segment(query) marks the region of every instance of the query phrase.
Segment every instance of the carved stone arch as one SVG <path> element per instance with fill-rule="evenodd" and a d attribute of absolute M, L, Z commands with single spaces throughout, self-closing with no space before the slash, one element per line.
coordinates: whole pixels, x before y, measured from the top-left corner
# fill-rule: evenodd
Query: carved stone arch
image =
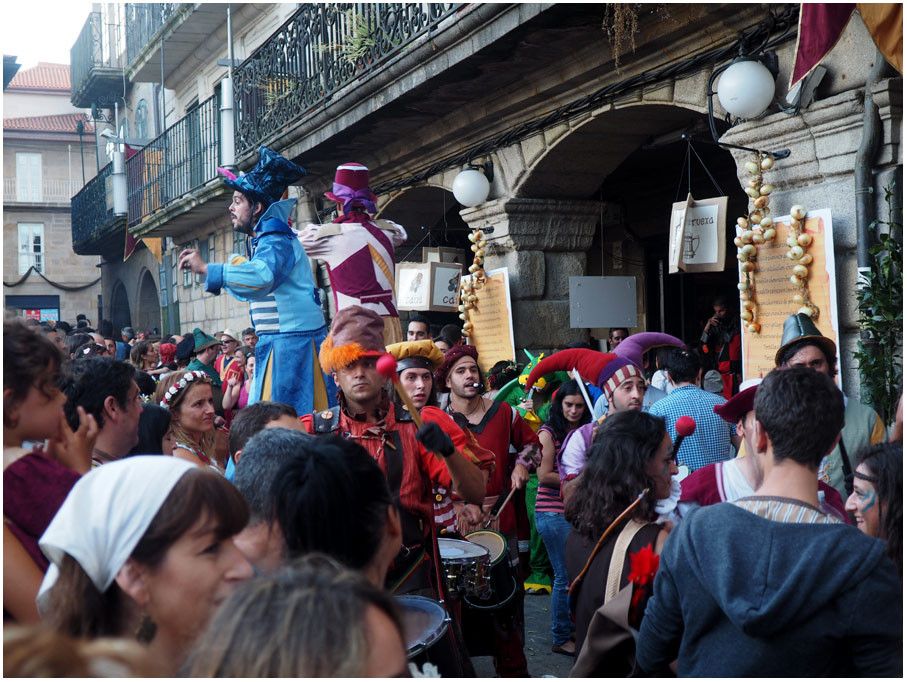
<path fill-rule="evenodd" d="M 669 102 L 648 102 L 642 100 L 608 108 L 581 120 L 562 125 L 526 140 L 510 149 L 508 157 L 518 153 L 522 160 L 521 172 L 515 173 L 512 196 L 530 198 L 552 197 L 582 199 L 592 196 L 606 176 L 649 139 L 701 123 L 703 119 L 701 107 Z"/>
<path fill-rule="evenodd" d="M 137 282 L 137 288 L 135 296 L 136 305 L 135 326 L 140 329 L 150 330 L 154 328 L 161 329 L 161 314 L 159 289 L 152 271 L 144 266 L 140 272 Z"/>

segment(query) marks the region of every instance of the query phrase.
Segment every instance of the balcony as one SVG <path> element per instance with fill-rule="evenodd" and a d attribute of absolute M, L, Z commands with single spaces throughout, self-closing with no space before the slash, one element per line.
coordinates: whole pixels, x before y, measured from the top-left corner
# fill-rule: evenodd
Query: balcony
<path fill-rule="evenodd" d="M 188 227 L 212 218 L 225 215 L 226 206 L 217 202 L 216 206 L 206 205 L 209 199 L 225 194 L 226 189 L 215 172 L 219 162 L 219 109 L 217 96 L 213 96 L 194 109 L 126 161 L 126 170 L 128 193 L 128 227 L 136 237 L 178 235 Z"/>
<path fill-rule="evenodd" d="M 113 41 L 102 23 L 101 12 L 91 12 L 76 42 L 71 49 L 70 71 L 71 75 L 71 102 L 75 107 L 87 108 L 94 104 L 111 104 L 122 91 L 123 70 L 120 56 Z"/>
<path fill-rule="evenodd" d="M 81 186 L 75 181 L 56 179 L 43 179 L 40 185 L 18 181 L 16 177 L 5 177 L 3 188 L 3 202 L 5 206 L 24 205 L 69 204 L 71 198 Z"/>
<path fill-rule="evenodd" d="M 306 3 L 276 32 L 244 62 L 233 71 L 236 124 L 236 153 L 241 156 L 285 133 L 312 111 L 326 106 L 338 91 L 382 68 L 418 38 L 436 28 L 448 17 L 455 13 L 459 5 L 452 3 Z"/>
<path fill-rule="evenodd" d="M 109 260 L 115 260 L 122 257 L 125 243 L 125 217 L 113 215 L 113 197 L 110 177 L 114 165 L 110 162 L 72 198 L 71 209 L 71 223 L 73 250 L 77 255 L 102 255 Z"/>
<path fill-rule="evenodd" d="M 174 71 L 190 56 L 203 59 L 199 52 L 217 30 L 225 26 L 228 3 L 127 3 L 125 7 L 126 47 L 126 77 L 131 82 L 167 82 Z M 217 42 L 217 48 L 222 49 L 227 44 L 225 39 Z"/>

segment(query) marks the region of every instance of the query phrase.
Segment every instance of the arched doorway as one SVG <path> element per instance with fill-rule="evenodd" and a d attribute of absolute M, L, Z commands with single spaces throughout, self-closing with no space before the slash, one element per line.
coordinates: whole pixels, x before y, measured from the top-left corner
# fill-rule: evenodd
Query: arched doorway
<path fill-rule="evenodd" d="M 406 229 L 408 237 L 405 243 L 396 249 L 395 262 L 423 262 L 422 248 L 440 247 L 458 250 L 460 254 L 459 263 L 471 263 L 470 243 L 467 237 L 470 229 L 459 213 L 462 208 L 450 191 L 442 187 L 427 185 L 407 189 L 393 197 L 381 207 L 380 217 L 396 222 Z M 433 333 L 446 324 L 458 324 L 459 320 L 456 314 L 436 311 L 426 311 L 421 313 L 429 322 Z M 411 313 L 403 312 L 401 318 L 404 333 Z"/>
<path fill-rule="evenodd" d="M 733 245 L 735 217 L 746 212 L 747 199 L 738 182 L 734 160 L 728 151 L 708 143 L 707 113 L 671 103 L 635 104 L 602 113 L 558 139 L 517 181 L 516 196 L 529 198 L 593 200 L 604 206 L 590 247 L 586 252 L 585 275 L 620 275 L 637 277 L 638 330 L 663 331 L 691 342 L 698 339 L 716 293 L 729 293 L 734 315 L 737 302 L 736 250 Z M 723 272 L 668 274 L 667 253 L 672 202 L 686 200 L 689 177 L 693 178 L 689 188 L 695 200 L 728 195 L 725 268 Z M 688 143 L 680 137 L 683 131 L 692 131 L 695 139 L 688 175 L 686 160 Z M 593 337 L 606 338 L 607 329 L 592 329 Z M 720 132 L 726 128 L 725 122 L 716 121 Z"/>
<path fill-rule="evenodd" d="M 122 282 L 118 280 L 114 285 L 111 297 L 110 312 L 110 317 L 113 327 L 115 336 L 119 339 L 119 331 L 124 327 L 131 326 L 131 314 L 126 289 Z"/>
<path fill-rule="evenodd" d="M 159 297 L 159 292 L 152 275 L 149 270 L 145 270 L 141 278 L 138 300 L 137 326 L 141 329 L 150 330 L 157 329 L 160 333 L 161 323 L 161 315 Z"/>

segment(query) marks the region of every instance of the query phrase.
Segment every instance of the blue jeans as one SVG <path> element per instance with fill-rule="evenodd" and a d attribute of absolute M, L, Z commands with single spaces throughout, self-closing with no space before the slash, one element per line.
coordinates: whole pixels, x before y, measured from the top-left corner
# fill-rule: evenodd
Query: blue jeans
<path fill-rule="evenodd" d="M 565 546 L 571 527 L 562 514 L 553 512 L 536 512 L 536 523 L 537 529 L 543 540 L 554 572 L 554 580 L 551 601 L 551 629 L 553 644 L 557 646 L 564 644 L 569 639 L 572 632 L 567 591 L 568 587 L 565 557 Z"/>

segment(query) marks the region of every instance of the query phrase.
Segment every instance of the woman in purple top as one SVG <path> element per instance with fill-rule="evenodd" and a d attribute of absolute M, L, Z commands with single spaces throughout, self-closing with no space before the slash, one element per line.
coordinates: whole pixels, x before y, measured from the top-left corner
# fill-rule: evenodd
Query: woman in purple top
<path fill-rule="evenodd" d="M 552 651 L 571 656 L 575 654 L 575 644 L 571 639 L 572 630 L 567 592 L 567 575 L 565 559 L 565 546 L 571 527 L 564 517 L 564 505 L 560 495 L 560 479 L 556 460 L 557 454 L 566 438 L 573 430 L 590 421 L 591 417 L 578 383 L 570 379 L 559 387 L 553 397 L 548 420 L 540 427 L 538 435 L 542 448 L 542 460 L 538 470 L 539 484 L 535 509 L 537 529 L 543 540 L 554 572 L 551 612 Z"/>
<path fill-rule="evenodd" d="M 38 541 L 79 476 L 90 469 L 92 446 L 99 430 L 94 418 L 79 407 L 80 427 L 74 434 L 68 426 L 63 409 L 66 398 L 60 388 L 62 356 L 58 348 L 45 336 L 34 332 L 18 321 L 4 321 L 4 370 L 3 377 L 4 399 L 4 577 L 4 619 L 27 623 L 39 621 L 34 599 L 49 563 L 38 546 Z M 43 443 L 49 441 L 47 451 L 41 446 L 29 447 L 29 443 Z"/>

